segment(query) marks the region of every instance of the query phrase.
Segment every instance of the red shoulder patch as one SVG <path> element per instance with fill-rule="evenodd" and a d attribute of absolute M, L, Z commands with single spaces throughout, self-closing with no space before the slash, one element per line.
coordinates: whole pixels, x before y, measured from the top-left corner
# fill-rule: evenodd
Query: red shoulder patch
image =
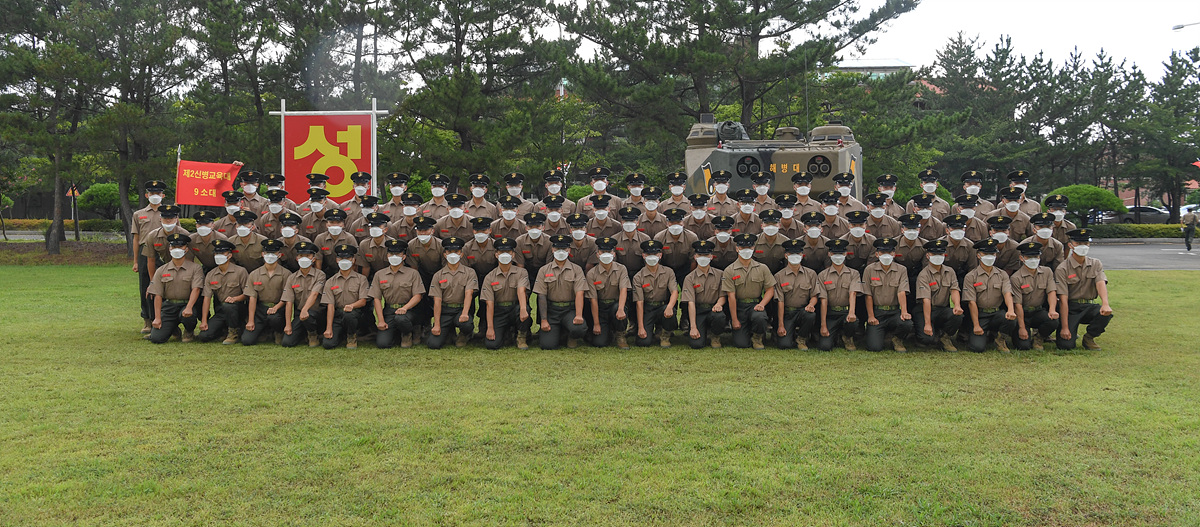
<path fill-rule="evenodd" d="M 785 287 L 791 284 L 789 283 L 791 282 L 785 282 L 781 284 L 781 287 Z"/>
<path fill-rule="evenodd" d="M 382 279 L 380 281 L 381 284 L 385 284 L 389 282 L 388 280 Z"/>
<path fill-rule="evenodd" d="M 743 276 L 739 274 L 740 275 L 736 275 L 731 278 L 732 280 L 736 280 L 741 278 Z"/>
<path fill-rule="evenodd" d="M 331 285 L 331 290 L 335 290 L 340 288 L 341 287 L 337 285 L 333 285 L 332 287 Z"/>
<path fill-rule="evenodd" d="M 832 285 L 833 283 L 833 281 L 832 280 L 828 280 L 823 282 L 825 286 L 826 285 Z"/>
<path fill-rule="evenodd" d="M 448 282 L 448 279 L 443 279 L 439 280 L 439 283 L 444 283 Z"/>
<path fill-rule="evenodd" d="M 253 285 L 263 285 L 263 282 L 259 281 L 257 282 L 253 282 Z"/>
<path fill-rule="evenodd" d="M 173 276 L 169 273 L 166 273 L 162 274 L 162 277 L 169 277 Z"/>
<path fill-rule="evenodd" d="M 1023 289 L 1027 288 L 1030 288 L 1031 286 L 1031 284 L 1024 284 L 1019 287 Z"/>
<path fill-rule="evenodd" d="M 983 282 L 977 282 L 972 285 L 975 287 L 981 286 L 985 283 Z"/>
<path fill-rule="evenodd" d="M 871 280 L 874 281 L 881 281 L 881 277 L 871 277 Z"/>
<path fill-rule="evenodd" d="M 935 280 L 934 282 L 930 282 L 928 285 L 932 287 L 937 285 L 937 283 Z"/>

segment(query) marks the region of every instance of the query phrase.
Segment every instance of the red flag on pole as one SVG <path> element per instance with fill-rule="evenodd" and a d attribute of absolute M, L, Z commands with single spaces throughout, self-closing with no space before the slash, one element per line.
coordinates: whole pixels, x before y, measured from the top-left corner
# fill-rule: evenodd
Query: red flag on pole
<path fill-rule="evenodd" d="M 225 202 L 221 194 L 225 191 L 232 189 L 233 182 L 239 171 L 240 166 L 229 163 L 209 163 L 179 160 L 177 171 L 176 204 L 185 205 L 223 206 Z"/>

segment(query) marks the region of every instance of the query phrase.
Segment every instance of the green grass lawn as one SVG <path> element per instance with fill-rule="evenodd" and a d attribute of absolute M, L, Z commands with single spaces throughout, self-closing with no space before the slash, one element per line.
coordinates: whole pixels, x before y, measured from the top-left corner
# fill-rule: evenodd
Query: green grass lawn
<path fill-rule="evenodd" d="M 136 276 L 125 267 L 0 267 L 0 525 L 210 525 L 216 523 L 275 525 L 882 525 L 1200 525 L 1200 376 L 1194 291 L 1200 272 L 1108 272 L 1116 316 L 1098 352 L 896 353 L 662 349 L 537 351 L 324 349 L 145 343 L 137 332 Z"/>

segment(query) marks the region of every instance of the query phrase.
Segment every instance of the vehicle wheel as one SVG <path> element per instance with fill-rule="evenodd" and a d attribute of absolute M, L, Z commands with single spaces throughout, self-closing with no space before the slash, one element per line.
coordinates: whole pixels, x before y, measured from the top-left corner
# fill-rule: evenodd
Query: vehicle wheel
<path fill-rule="evenodd" d="M 1135 221 L 1131 218 L 1126 218 L 1122 220 L 1122 223 L 1129 224 L 1133 224 L 1134 222 Z"/>

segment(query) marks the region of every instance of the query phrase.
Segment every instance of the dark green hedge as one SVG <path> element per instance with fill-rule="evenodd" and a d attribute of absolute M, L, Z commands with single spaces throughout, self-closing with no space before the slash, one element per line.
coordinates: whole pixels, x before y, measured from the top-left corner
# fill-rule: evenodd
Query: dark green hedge
<path fill-rule="evenodd" d="M 1179 224 L 1103 224 L 1093 226 L 1094 231 L 1093 238 L 1180 238 L 1182 235 Z"/>

